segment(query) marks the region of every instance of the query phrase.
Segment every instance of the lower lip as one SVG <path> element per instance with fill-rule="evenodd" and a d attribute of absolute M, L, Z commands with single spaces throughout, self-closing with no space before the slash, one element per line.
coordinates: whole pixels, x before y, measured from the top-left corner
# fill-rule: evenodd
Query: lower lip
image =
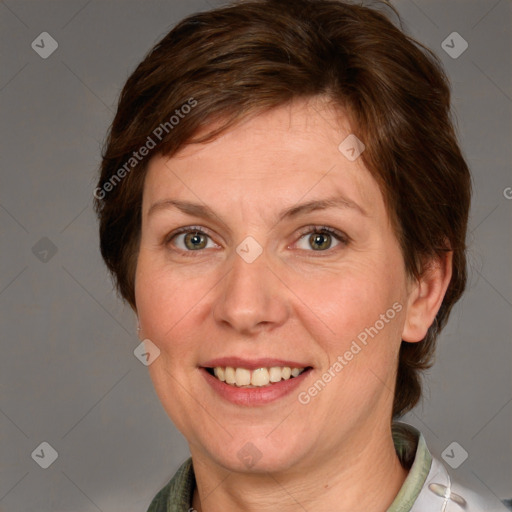
<path fill-rule="evenodd" d="M 205 368 L 201 368 L 201 372 L 210 386 L 223 398 L 232 403 L 237 405 L 248 406 L 255 406 L 268 404 L 292 393 L 303 381 L 312 369 L 310 368 L 302 372 L 299 376 L 263 387 L 245 388 L 233 386 L 221 381 L 209 373 Z"/>

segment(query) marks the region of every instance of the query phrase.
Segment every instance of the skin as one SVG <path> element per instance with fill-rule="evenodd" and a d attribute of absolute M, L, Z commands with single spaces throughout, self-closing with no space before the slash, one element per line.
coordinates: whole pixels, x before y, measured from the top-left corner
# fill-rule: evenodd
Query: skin
<path fill-rule="evenodd" d="M 451 277 L 451 253 L 443 260 L 430 262 L 429 270 L 419 282 L 409 277 L 379 187 L 359 158 L 351 163 L 337 148 L 352 131 L 344 114 L 321 97 L 298 101 L 249 118 L 212 142 L 187 146 L 171 158 L 156 155 L 150 162 L 143 193 L 141 242 L 136 272 L 136 302 L 142 339 L 148 338 L 162 351 L 148 369 L 163 407 L 189 443 L 197 484 L 192 505 L 198 511 L 297 511 L 386 511 L 408 475 L 395 454 L 390 425 L 398 353 L 401 341 L 420 342 L 435 317 Z M 299 403 L 296 391 L 276 402 L 256 407 L 234 405 L 221 398 L 208 385 L 197 367 L 209 359 L 226 356 L 271 357 L 305 362 L 313 368 L 298 391 L 305 391 L 327 371 L 365 328 L 372 326 L 395 302 L 403 308 L 307 405 Z M 314 199 L 323 199 L 334 195 L 356 205 L 312 211 L 279 222 L 280 211 Z M 210 219 L 186 214 L 173 207 L 150 210 L 153 204 L 170 198 L 208 205 L 216 214 Z M 309 240 L 313 230 L 299 231 L 309 226 L 327 226 L 345 234 L 348 244 L 326 234 L 327 248 L 320 250 Z M 199 228 L 207 235 L 204 248 L 193 251 L 183 235 L 169 237 L 176 229 L 188 226 Z M 252 236 L 264 251 L 253 263 L 246 263 L 235 250 L 247 236 Z M 250 469 L 238 457 L 239 450 L 250 440 L 262 456 Z"/>

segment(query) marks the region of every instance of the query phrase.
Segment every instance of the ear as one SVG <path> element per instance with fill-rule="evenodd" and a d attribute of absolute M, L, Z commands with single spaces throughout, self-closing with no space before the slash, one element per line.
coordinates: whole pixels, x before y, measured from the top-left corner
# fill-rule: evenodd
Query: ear
<path fill-rule="evenodd" d="M 406 317 L 402 334 L 402 339 L 407 342 L 419 342 L 423 340 L 427 333 L 428 329 L 432 324 L 441 305 L 452 276 L 452 267 L 453 251 L 447 251 L 440 256 L 430 260 L 426 263 L 421 277 L 410 284 L 407 305 Z"/>
<path fill-rule="evenodd" d="M 137 313 L 135 315 L 136 325 L 136 329 L 137 335 L 140 340 L 142 340 L 141 333 L 141 327 L 139 319 Z"/>

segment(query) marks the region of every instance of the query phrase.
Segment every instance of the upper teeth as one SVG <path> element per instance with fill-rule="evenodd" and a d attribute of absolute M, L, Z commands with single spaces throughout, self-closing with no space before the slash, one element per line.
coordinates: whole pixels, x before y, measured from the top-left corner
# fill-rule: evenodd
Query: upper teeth
<path fill-rule="evenodd" d="M 254 386 L 259 387 L 278 382 L 283 379 L 287 381 L 291 377 L 296 377 L 305 370 L 302 368 L 279 367 L 263 368 L 259 368 L 252 371 L 244 368 L 222 367 L 214 367 L 214 375 L 220 380 L 229 384 L 239 386 Z"/>

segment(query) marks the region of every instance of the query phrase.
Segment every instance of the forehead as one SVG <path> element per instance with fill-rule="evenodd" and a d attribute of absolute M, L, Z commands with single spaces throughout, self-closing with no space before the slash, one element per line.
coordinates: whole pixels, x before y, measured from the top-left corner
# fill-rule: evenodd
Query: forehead
<path fill-rule="evenodd" d="M 186 145 L 172 158 L 157 156 L 150 162 L 145 182 L 143 207 L 146 214 L 151 204 L 169 196 L 224 206 L 228 205 L 248 208 L 251 203 L 263 210 L 280 208 L 284 205 L 338 194 L 360 205 L 371 214 L 383 206 L 381 194 L 377 184 L 363 163 L 362 158 L 347 158 L 347 136 L 350 144 L 354 136 L 347 118 L 340 109 L 320 98 L 299 101 L 248 117 L 209 143 Z M 216 126 L 208 125 L 201 132 L 211 131 Z"/>

